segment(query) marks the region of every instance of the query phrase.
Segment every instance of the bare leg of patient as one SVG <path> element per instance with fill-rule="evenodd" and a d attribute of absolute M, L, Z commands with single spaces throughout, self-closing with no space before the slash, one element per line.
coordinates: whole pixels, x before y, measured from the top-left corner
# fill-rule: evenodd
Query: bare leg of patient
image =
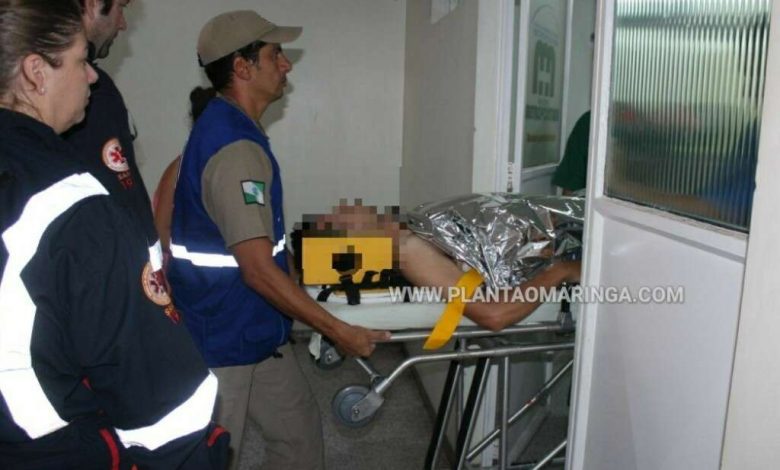
<path fill-rule="evenodd" d="M 432 244 L 409 232 L 403 232 L 399 240 L 400 268 L 406 279 L 415 285 L 420 286 L 448 288 L 456 285 L 463 273 L 456 263 Z M 496 331 L 518 322 L 530 314 L 539 306 L 540 302 L 476 302 L 466 304 L 465 315 L 480 326 Z M 565 281 L 574 282 L 579 281 L 580 262 L 557 262 L 527 282 L 515 288 L 526 292 L 531 289 L 556 287 Z M 525 293 L 522 298 L 530 298 Z"/>

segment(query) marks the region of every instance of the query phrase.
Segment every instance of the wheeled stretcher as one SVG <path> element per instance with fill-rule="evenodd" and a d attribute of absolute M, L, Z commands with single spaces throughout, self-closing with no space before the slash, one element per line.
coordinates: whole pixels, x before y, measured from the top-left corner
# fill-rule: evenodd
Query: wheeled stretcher
<path fill-rule="evenodd" d="M 509 375 L 510 359 L 516 356 L 541 353 L 547 359 L 552 360 L 554 352 L 573 349 L 574 322 L 568 302 L 543 304 L 522 322 L 498 332 L 482 329 L 464 317 L 452 338 L 450 351 L 411 355 L 385 376 L 366 359 L 356 358 L 357 362 L 368 375 L 368 385 L 349 385 L 337 392 L 332 401 L 332 411 L 337 420 L 346 426 L 359 427 L 369 423 L 384 403 L 384 395 L 402 373 L 419 363 L 449 361 L 449 367 L 424 468 L 434 468 L 444 446 L 447 425 L 455 410 L 457 392 L 464 389 L 464 363 L 476 361 L 473 378 L 465 398 L 463 411 L 458 410 L 459 420 L 453 468 L 464 468 L 497 440 L 499 444 L 498 468 L 540 468 L 557 459 L 565 448 L 565 440 L 535 464 L 513 467 L 509 465 L 507 436 L 509 428 L 538 404 L 571 369 L 571 361 L 559 369 L 529 401 L 517 411 L 510 415 L 509 404 Z M 426 339 L 442 311 L 442 304 L 392 303 L 385 299 L 366 299 L 359 305 L 350 305 L 337 297 L 321 303 L 331 314 L 349 323 L 369 328 L 390 330 L 392 334 L 388 342 L 407 342 Z M 485 393 L 490 365 L 498 365 L 499 379 L 496 401 L 499 410 L 498 427 L 476 443 L 472 443 L 476 418 Z M 308 347 L 320 368 L 329 369 L 338 366 L 343 358 L 329 341 L 314 332 Z M 544 342 L 528 340 L 532 333 L 551 333 Z M 311 289 L 310 294 L 316 297 L 316 289 Z"/>
<path fill-rule="evenodd" d="M 325 216 L 301 230 L 301 262 L 304 285 L 326 285 L 320 296 L 314 287 L 311 292 L 331 314 L 351 324 L 392 331 L 391 343 L 426 339 L 425 349 L 436 349 L 447 344 L 454 346 L 451 351 L 412 355 L 385 377 L 364 358 L 355 359 L 369 376 L 369 385 L 349 385 L 334 395 L 332 410 L 339 421 L 348 426 L 362 426 L 371 420 L 382 405 L 385 393 L 400 375 L 415 364 L 449 361 L 449 369 L 426 462 L 426 468 L 434 468 L 445 439 L 445 430 L 453 411 L 460 415 L 455 453 L 455 468 L 462 468 L 498 439 L 499 443 L 498 468 L 509 468 L 508 428 L 537 403 L 570 370 L 570 365 L 562 367 L 521 410 L 509 417 L 509 382 L 510 359 L 515 356 L 541 353 L 552 359 L 553 352 L 573 349 L 574 324 L 568 304 L 543 304 L 523 322 L 498 332 L 481 329 L 462 316 L 467 301 L 481 284 L 493 288 L 519 286 L 555 259 L 576 259 L 580 256 L 584 201 L 578 198 L 490 193 L 464 195 L 419 206 L 408 214 L 408 227 L 415 235 L 432 244 L 457 262 L 470 267 L 453 287 L 464 292 L 445 306 L 438 303 L 401 303 L 396 299 L 374 299 L 362 290 L 398 286 L 391 274 L 400 267 L 394 261 L 400 258 L 390 229 L 381 223 L 377 238 L 365 238 L 360 230 L 336 230 L 332 223 L 344 213 Z M 498 427 L 472 446 L 475 422 L 485 391 L 491 365 L 498 365 L 500 385 L 497 389 Z M 309 348 L 321 367 L 335 367 L 343 359 L 331 344 L 315 333 Z M 476 360 L 473 377 L 467 395 L 464 388 L 464 364 Z M 553 459 L 566 447 L 564 442 L 534 466 L 540 468 Z M 464 408 L 454 406 L 456 393 L 465 398 Z M 381 281 L 376 285 L 370 280 L 378 273 Z M 541 340 L 530 333 L 549 333 Z M 342 301 L 332 294 L 343 291 Z"/>

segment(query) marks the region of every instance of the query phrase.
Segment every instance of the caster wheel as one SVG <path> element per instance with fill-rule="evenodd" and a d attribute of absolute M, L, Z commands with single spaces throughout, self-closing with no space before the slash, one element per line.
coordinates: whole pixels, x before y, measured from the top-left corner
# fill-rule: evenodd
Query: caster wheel
<path fill-rule="evenodd" d="M 345 357 L 339 353 L 337 349 L 332 345 L 323 340 L 320 350 L 320 357 L 315 362 L 318 368 L 325 370 L 331 370 L 340 366 L 345 361 Z"/>
<path fill-rule="evenodd" d="M 321 353 L 320 358 L 316 360 L 316 364 L 320 369 L 327 370 L 331 370 L 337 368 L 344 362 L 344 358 L 335 348 L 331 348 Z"/>
<path fill-rule="evenodd" d="M 364 417 L 358 416 L 353 412 L 352 407 L 364 398 L 370 392 L 367 387 L 360 385 L 351 385 L 340 390 L 334 397 L 332 401 L 332 411 L 337 419 L 340 423 L 350 427 L 363 427 L 371 421 L 373 414 Z"/>

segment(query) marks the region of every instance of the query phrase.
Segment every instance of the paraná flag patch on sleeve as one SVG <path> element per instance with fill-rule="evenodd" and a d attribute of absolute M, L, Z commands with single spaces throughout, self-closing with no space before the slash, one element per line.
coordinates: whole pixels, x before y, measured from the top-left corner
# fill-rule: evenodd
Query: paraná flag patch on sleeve
<path fill-rule="evenodd" d="M 265 182 L 246 180 L 241 183 L 242 187 L 242 191 L 245 203 L 248 205 L 252 204 L 265 205 L 264 196 Z"/>

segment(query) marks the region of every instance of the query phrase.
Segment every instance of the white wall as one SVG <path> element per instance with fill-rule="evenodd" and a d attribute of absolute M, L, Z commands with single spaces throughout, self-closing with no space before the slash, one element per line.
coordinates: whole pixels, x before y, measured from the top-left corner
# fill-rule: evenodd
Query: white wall
<path fill-rule="evenodd" d="M 459 194 L 471 192 L 474 135 L 478 1 L 466 1 L 436 24 L 430 24 L 430 0 L 414 0 L 407 3 L 403 141 L 403 163 L 400 180 L 402 206 L 411 207 L 424 202 Z"/>
<path fill-rule="evenodd" d="M 208 83 L 196 61 L 195 44 L 201 26 L 212 16 L 232 9 L 254 9 L 277 24 L 304 26 L 302 38 L 285 48 L 294 65 L 286 97 L 270 107 L 263 120 L 269 132 L 273 148 L 282 168 L 285 187 L 285 206 L 288 227 L 300 219 L 300 214 L 326 211 L 341 198 L 363 197 L 368 204 L 389 205 L 399 203 L 399 168 L 401 164 L 403 84 L 404 78 L 405 0 L 227 0 L 186 0 L 136 1 L 126 10 L 130 30 L 118 38 L 110 56 L 103 65 L 114 77 L 136 122 L 140 134 L 135 146 L 141 171 L 148 189 L 153 191 L 164 168 L 182 149 L 188 130 L 188 93 L 194 86 Z"/>

